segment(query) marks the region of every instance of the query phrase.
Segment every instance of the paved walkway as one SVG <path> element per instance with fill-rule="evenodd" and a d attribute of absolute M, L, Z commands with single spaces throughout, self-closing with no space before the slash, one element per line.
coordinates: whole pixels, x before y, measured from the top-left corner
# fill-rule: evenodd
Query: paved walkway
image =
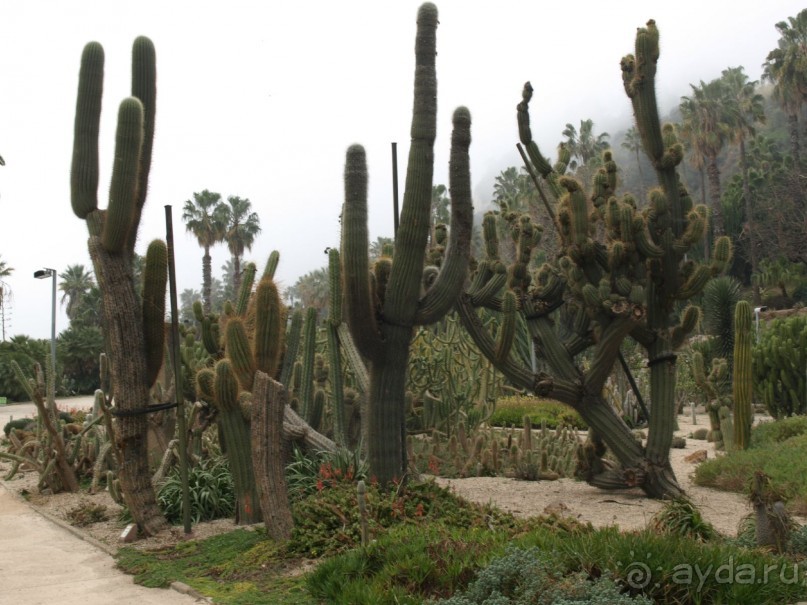
<path fill-rule="evenodd" d="M 136 605 L 186 605 L 203 602 L 175 590 L 145 588 L 134 584 L 131 576 L 125 574 L 115 568 L 114 560 L 109 554 L 74 535 L 62 527 L 43 517 L 0 483 L 0 603 L 27 605 Z M 0 430 L 11 417 L 18 418 L 33 415 L 34 404 L 0 406 Z M 92 398 L 79 398 L 57 402 L 59 409 L 92 405 Z"/>

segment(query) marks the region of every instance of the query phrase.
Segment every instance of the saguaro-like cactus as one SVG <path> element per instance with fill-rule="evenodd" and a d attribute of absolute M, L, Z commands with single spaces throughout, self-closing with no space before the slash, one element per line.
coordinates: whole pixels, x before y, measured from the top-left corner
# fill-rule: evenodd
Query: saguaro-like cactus
<path fill-rule="evenodd" d="M 472 213 L 468 151 L 470 140 L 470 115 L 467 109 L 459 108 L 454 113 L 450 172 L 451 204 L 451 229 L 448 249 L 438 276 L 423 295 L 422 288 L 425 251 L 429 235 L 434 141 L 436 134 L 436 75 L 435 71 L 437 8 L 428 2 L 420 7 L 417 18 L 416 59 L 413 118 L 405 189 L 399 229 L 396 236 L 393 262 L 378 262 L 371 274 L 368 257 L 367 199 L 367 174 L 365 152 L 361 146 L 353 145 L 347 150 L 345 173 L 345 200 L 342 218 L 341 254 L 346 317 L 357 348 L 371 362 L 367 440 L 371 472 L 381 483 L 403 477 L 405 467 L 404 419 L 405 415 L 405 375 L 414 326 L 436 322 L 451 308 L 465 278 L 469 253 Z"/>
<path fill-rule="evenodd" d="M 753 417 L 752 400 L 752 312 L 750 304 L 746 301 L 739 301 L 735 308 L 734 355 L 733 393 L 734 405 L 734 444 L 736 449 L 747 449 L 750 444 L 751 429 Z"/>
<path fill-rule="evenodd" d="M 624 87 L 632 103 L 644 149 L 656 171 L 659 187 L 650 192 L 647 208 L 640 212 L 631 196 L 616 197 L 616 165 L 608 151 L 587 195 L 578 181 L 563 174 L 567 167 L 564 154 L 553 168 L 532 139 L 529 114 L 532 88 L 527 82 L 518 109 L 519 132 L 531 174 L 544 179 L 545 189 L 557 204 L 552 216 L 561 237 L 562 255 L 530 275 L 528 264 L 542 234 L 528 217 L 513 217 L 512 228 L 517 247 L 515 262 L 505 271 L 499 258 L 492 217 L 485 224 L 487 258 L 480 263 L 469 288 L 460 298 L 457 306 L 464 324 L 481 350 L 515 385 L 563 402 L 577 410 L 596 436 L 585 450 L 585 477 L 591 484 L 606 488 L 640 487 L 653 497 L 675 497 L 681 493 L 669 461 L 676 411 L 675 398 L 676 352 L 699 321 L 699 309 L 690 307 L 676 317 L 675 304 L 699 293 L 711 277 L 724 269 L 731 255 L 729 239 L 717 240 L 712 260 L 706 264 L 685 260 L 686 252 L 703 237 L 707 221 L 705 206 L 694 207 L 675 171 L 684 154 L 671 126 L 660 127 L 655 96 L 656 63 L 659 55 L 658 31 L 652 21 L 638 31 L 635 55 L 627 55 L 622 62 Z M 650 371 L 650 398 L 652 402 L 647 444 L 643 447 L 603 396 L 603 389 L 625 338 L 629 336 L 646 349 Z M 511 341 L 504 329 L 497 339 L 485 331 L 473 307 L 485 306 L 504 313 L 503 329 L 514 309 L 523 314 L 538 355 L 546 362 L 547 372 L 534 372 L 509 350 Z M 601 458 L 607 446 L 619 464 Z M 589 350 L 588 364 L 579 363 L 578 355 Z"/>
<path fill-rule="evenodd" d="M 152 42 L 143 36 L 134 41 L 132 57 L 132 96 L 120 103 L 109 203 L 106 211 L 98 208 L 99 155 L 98 146 L 103 78 L 104 52 L 100 44 L 93 42 L 86 45 L 81 58 L 71 173 L 71 202 L 75 214 L 86 221 L 90 235 L 88 246 L 102 297 L 104 329 L 115 388 L 114 399 L 118 415 L 117 446 L 121 453 L 120 484 L 124 499 L 142 532 L 151 536 L 167 523 L 157 507 L 148 463 L 146 410 L 149 400 L 149 391 L 155 380 L 163 357 L 163 331 L 166 260 L 162 242 L 152 244 L 147 255 L 146 282 L 142 309 L 136 292 L 132 270 L 133 252 L 141 213 L 146 197 L 154 129 L 156 86 L 155 52 Z"/>

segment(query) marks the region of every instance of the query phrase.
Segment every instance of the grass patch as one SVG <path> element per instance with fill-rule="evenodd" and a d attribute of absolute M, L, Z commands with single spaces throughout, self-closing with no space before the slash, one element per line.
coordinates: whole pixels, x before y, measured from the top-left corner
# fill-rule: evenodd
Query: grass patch
<path fill-rule="evenodd" d="M 210 597 L 217 603 L 239 605 L 261 605 L 266 604 L 311 605 L 316 603 L 305 590 L 303 576 L 289 576 L 287 571 L 301 561 L 284 557 L 277 544 L 267 538 L 263 532 L 240 529 L 204 540 L 184 542 L 173 547 L 151 551 L 141 551 L 128 547 L 119 550 L 117 560 L 118 567 L 127 573 L 132 574 L 136 583 L 149 587 L 168 587 L 173 581 L 181 581 Z"/>
<path fill-rule="evenodd" d="M 807 594 L 802 573 L 791 560 L 737 547 L 721 542 L 702 543 L 683 536 L 651 532 L 621 533 L 616 529 L 565 531 L 536 523 L 529 531 L 509 535 L 505 532 L 451 528 L 434 524 L 426 528 L 403 526 L 393 529 L 368 548 L 355 549 L 325 561 L 308 576 L 307 584 L 312 595 L 324 603 L 359 605 L 382 603 L 418 604 L 452 596 L 451 605 L 550 603 L 608 603 L 648 602 L 679 604 L 732 603 L 778 604 L 798 601 Z M 526 553 L 534 553 L 534 567 L 543 573 L 524 573 Z M 518 565 L 512 565 L 513 549 L 519 549 Z M 610 596 L 604 600 L 593 600 L 597 594 Z"/>
<path fill-rule="evenodd" d="M 800 431 L 805 422 L 800 417 L 763 424 L 753 428 L 751 446 L 748 450 L 731 452 L 731 454 L 708 460 L 697 466 L 695 473 L 695 484 L 730 491 L 746 493 L 755 471 L 762 471 L 767 475 L 776 489 L 782 492 L 788 501 L 788 508 L 793 512 L 799 514 L 807 514 L 807 455 L 807 432 Z"/>
<path fill-rule="evenodd" d="M 577 412 L 569 406 L 552 400 L 548 400 L 535 397 L 518 395 L 501 398 L 497 400 L 495 410 L 488 421 L 490 425 L 501 427 L 512 426 L 521 428 L 524 424 L 524 416 L 529 416 L 533 428 L 540 428 L 544 422 L 548 429 L 557 429 L 561 424 L 580 429 L 588 429 L 587 425 Z"/>

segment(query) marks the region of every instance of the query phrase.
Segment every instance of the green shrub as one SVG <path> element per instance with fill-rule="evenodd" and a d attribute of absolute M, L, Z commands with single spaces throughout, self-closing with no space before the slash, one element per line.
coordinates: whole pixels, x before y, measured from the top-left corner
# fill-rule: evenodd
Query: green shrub
<path fill-rule="evenodd" d="M 594 605 L 653 605 L 652 601 L 640 595 L 632 597 L 623 593 L 608 573 L 590 582 L 585 573 L 578 572 L 570 574 L 553 558 L 552 553 L 543 551 L 536 547 L 524 548 L 508 546 L 504 555 L 491 561 L 477 576 L 466 591 L 447 600 L 439 601 L 440 605 L 531 605 L 536 604 L 557 605 L 583 603 Z"/>
<path fill-rule="evenodd" d="M 225 458 L 204 460 L 198 465 L 188 469 L 188 477 L 190 497 L 191 518 L 194 523 L 220 518 L 227 518 L 235 514 L 235 495 L 232 477 Z M 158 504 L 166 518 L 173 524 L 182 523 L 182 493 L 179 469 L 174 469 L 159 488 L 157 496 Z"/>
<path fill-rule="evenodd" d="M 6 437 L 8 437 L 12 429 L 27 430 L 35 430 L 36 424 L 36 420 L 31 418 L 19 418 L 5 423 L 3 430 Z"/>
<path fill-rule="evenodd" d="M 337 605 L 374 605 L 378 603 L 394 603 L 412 605 L 420 605 L 431 598 L 449 596 L 472 579 L 480 566 L 486 563 L 492 549 L 503 548 L 508 534 L 481 529 L 463 529 L 435 523 L 423 527 L 399 526 L 365 548 L 355 549 L 321 563 L 307 579 L 307 585 L 312 596 L 322 602 Z"/>
<path fill-rule="evenodd" d="M 802 434 L 807 433 L 807 416 L 794 416 L 771 422 L 764 422 L 757 425 L 753 428 L 752 433 L 751 447 L 764 447 L 774 443 L 778 443 Z"/>
<path fill-rule="evenodd" d="M 424 526 L 435 521 L 447 526 L 468 528 L 481 527 L 509 529 L 517 526 L 518 522 L 511 516 L 490 507 L 467 502 L 439 486 L 433 480 L 421 483 L 410 482 L 404 489 L 393 486 L 389 489 L 382 489 L 372 483 L 367 486 L 366 501 L 370 533 L 379 536 L 384 534 L 390 527 L 401 524 Z M 337 482 L 330 485 L 323 485 L 314 493 L 293 505 L 292 510 L 295 524 L 289 550 L 297 554 L 314 557 L 336 553 L 359 545 L 361 536 L 356 484 L 351 482 Z"/>
<path fill-rule="evenodd" d="M 791 533 L 791 534 L 788 546 L 788 551 L 792 553 L 804 556 L 807 555 L 807 526 L 802 526 Z"/>
<path fill-rule="evenodd" d="M 580 429 L 588 429 L 587 425 L 576 411 L 570 407 L 559 402 L 528 396 L 518 395 L 497 399 L 495 410 L 490 419 L 489 424 L 500 427 L 511 426 L 519 427 L 523 426 L 523 420 L 525 415 L 530 417 L 533 428 L 540 428 L 544 422 L 547 428 L 555 429 L 562 424 Z"/>
<path fill-rule="evenodd" d="M 342 481 L 352 483 L 368 478 L 369 464 L 361 458 L 359 449 L 352 451 L 345 448 L 340 448 L 335 452 L 322 452 L 312 455 L 294 446 L 292 454 L 292 461 L 287 465 L 285 474 L 288 488 L 289 496 L 292 501 L 299 500 L 321 489 Z"/>
<path fill-rule="evenodd" d="M 683 497 L 665 502 L 663 506 L 654 516 L 651 521 L 651 527 L 657 532 L 685 536 L 697 541 L 705 542 L 715 539 L 719 535 L 715 528 L 708 522 L 704 520 L 699 510 L 689 499 Z"/>
<path fill-rule="evenodd" d="M 787 498 L 790 511 L 802 514 L 807 510 L 807 457 L 795 453 L 807 451 L 807 432 L 782 441 L 767 441 L 760 444 L 760 438 L 755 436 L 762 427 L 769 433 L 761 439 L 766 439 L 774 434 L 774 429 L 764 425 L 752 429 L 752 446 L 749 450 L 731 452 L 731 454 L 707 460 L 697 466 L 694 477 L 696 484 L 725 490 L 745 493 L 756 471 L 762 471 L 770 478 L 772 485 Z"/>

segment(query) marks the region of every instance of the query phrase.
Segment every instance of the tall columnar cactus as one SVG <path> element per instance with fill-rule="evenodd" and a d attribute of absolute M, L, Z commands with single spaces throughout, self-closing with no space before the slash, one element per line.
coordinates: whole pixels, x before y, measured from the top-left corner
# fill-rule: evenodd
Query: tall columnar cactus
<path fill-rule="evenodd" d="M 746 301 L 739 301 L 735 308 L 733 393 L 734 403 L 734 444 L 737 449 L 747 449 L 750 443 L 751 429 L 753 417 L 752 400 L 752 312 L 750 304 Z"/>
<path fill-rule="evenodd" d="M 552 216 L 559 232 L 562 249 L 560 257 L 529 274 L 528 263 L 541 235 L 526 216 L 513 222 L 517 248 L 516 260 L 507 271 L 507 291 L 502 282 L 502 267 L 492 229 L 484 228 L 486 256 L 458 303 L 460 316 L 482 352 L 517 386 L 566 403 L 578 411 L 597 437 L 586 450 L 587 481 L 603 488 L 639 487 L 652 497 L 674 497 L 682 493 L 669 462 L 676 412 L 675 396 L 676 352 L 698 321 L 699 313 L 694 307 L 676 316 L 677 303 L 697 295 L 711 278 L 725 269 L 731 254 L 729 239 L 717 240 L 712 260 L 704 264 L 685 259 L 688 251 L 703 237 L 707 222 L 706 207 L 694 205 L 675 171 L 684 154 L 671 126 L 660 126 L 655 95 L 656 62 L 659 56 L 658 31 L 653 20 L 637 32 L 635 54 L 622 59 L 623 84 L 631 102 L 645 151 L 656 170 L 659 186 L 650 192 L 647 207 L 641 212 L 632 196 L 616 197 L 616 165 L 607 151 L 588 196 L 579 181 L 563 174 L 567 167 L 563 157 L 553 168 L 531 137 L 529 109 L 533 89 L 527 82 L 517 112 L 520 140 L 526 148 L 529 171 L 543 179 L 548 193 L 557 203 Z M 603 397 L 603 389 L 624 340 L 629 336 L 646 349 L 650 371 L 650 399 L 652 403 L 646 447 L 634 439 L 628 426 Z M 545 361 L 548 372 L 535 372 L 513 353 L 505 331 L 496 340 L 483 327 L 473 307 L 484 306 L 504 313 L 505 323 L 513 311 L 513 295 L 534 341 L 536 355 Z M 602 459 L 603 441 L 620 465 Z M 589 350 L 587 365 L 581 364 L 578 355 Z"/>
<path fill-rule="evenodd" d="M 93 42 L 86 45 L 82 55 L 76 108 L 71 178 L 71 202 L 75 215 L 86 221 L 90 235 L 88 245 L 102 298 L 104 328 L 115 391 L 114 398 L 118 414 L 117 446 L 121 453 L 120 485 L 125 501 L 142 532 L 149 536 L 160 530 L 166 523 L 157 506 L 148 463 L 146 410 L 149 400 L 149 390 L 156 378 L 162 359 L 166 260 L 162 243 L 153 243 L 147 255 L 146 280 L 143 303 L 146 309 L 141 308 L 133 279 L 132 264 L 135 241 L 148 186 L 155 116 L 156 74 L 154 46 L 148 38 L 140 37 L 134 41 L 132 56 L 132 96 L 120 103 L 108 208 L 98 209 L 99 160 L 99 129 L 103 80 L 104 52 L 100 44 Z"/>
<path fill-rule="evenodd" d="M 366 436 L 371 472 L 381 483 L 403 477 L 406 461 L 405 443 L 403 438 L 405 413 L 405 375 L 414 326 L 436 322 L 451 308 L 465 278 L 468 261 L 472 220 L 468 150 L 470 142 L 470 115 L 467 109 L 459 108 L 454 113 L 450 172 L 451 206 L 451 228 L 448 246 L 439 274 L 425 294 L 421 295 L 425 251 L 429 237 L 434 143 L 436 132 L 436 74 L 435 70 L 437 10 L 433 4 L 425 3 L 418 10 L 415 51 L 416 61 L 411 141 L 400 223 L 395 242 L 394 260 L 377 265 L 372 278 L 368 258 L 367 202 L 367 173 L 365 151 L 359 144 L 347 149 L 345 173 L 345 200 L 342 217 L 341 251 L 347 321 L 358 349 L 370 362 L 370 385 Z"/>

